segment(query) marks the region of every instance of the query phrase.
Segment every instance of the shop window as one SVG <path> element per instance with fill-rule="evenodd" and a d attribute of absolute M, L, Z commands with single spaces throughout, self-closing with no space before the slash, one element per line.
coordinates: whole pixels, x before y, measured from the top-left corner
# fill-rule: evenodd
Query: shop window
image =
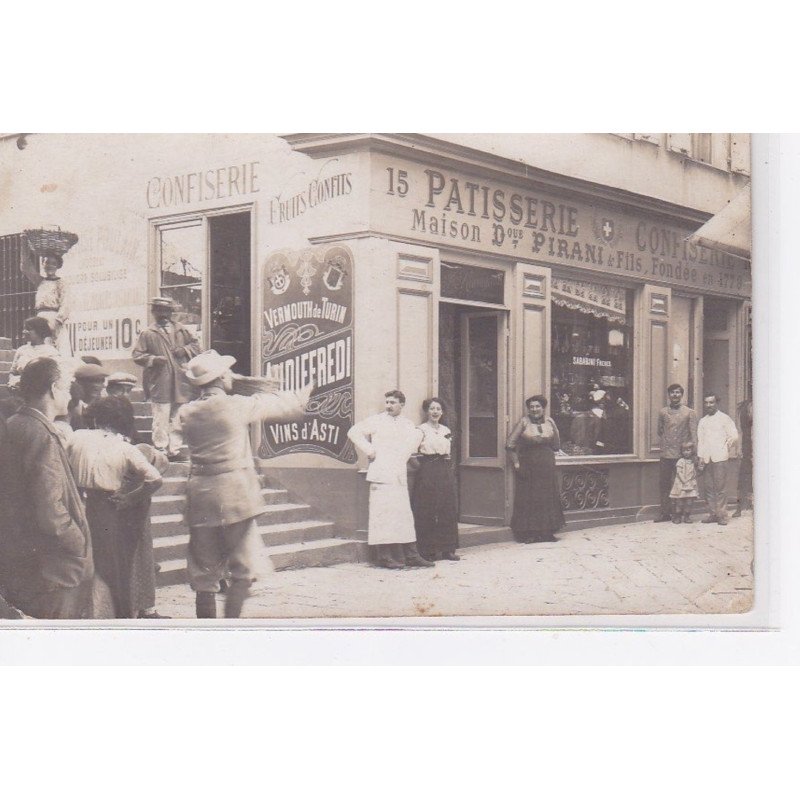
<path fill-rule="evenodd" d="M 201 220 L 179 225 L 158 228 L 159 242 L 159 294 L 170 298 L 178 304 L 179 309 L 175 316 L 176 321 L 190 328 L 196 335 L 200 336 L 202 319 L 202 291 L 205 256 L 205 231 Z"/>
<path fill-rule="evenodd" d="M 554 277 L 552 281 L 552 371 L 551 415 L 559 428 L 564 453 L 575 456 L 622 454 L 632 453 L 633 431 L 633 294 L 631 290 L 602 284 Z"/>

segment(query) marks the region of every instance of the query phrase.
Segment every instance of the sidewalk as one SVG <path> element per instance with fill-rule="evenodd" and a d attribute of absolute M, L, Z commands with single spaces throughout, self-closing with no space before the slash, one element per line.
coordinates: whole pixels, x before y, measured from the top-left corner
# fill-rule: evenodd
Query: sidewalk
<path fill-rule="evenodd" d="M 438 562 L 435 568 L 389 571 L 360 563 L 269 573 L 254 585 L 252 597 L 246 603 L 244 616 L 251 618 L 388 617 L 425 616 L 692 613 L 734 613 L 748 610 L 752 604 L 753 512 L 746 512 L 740 519 L 732 519 L 727 527 L 694 523 L 687 525 L 643 522 L 562 533 L 557 542 L 527 545 L 507 543 L 464 548 L 459 562 Z M 158 589 L 158 610 L 175 618 L 194 618 L 194 595 L 186 585 Z M 225 597 L 219 595 L 220 616 Z"/>

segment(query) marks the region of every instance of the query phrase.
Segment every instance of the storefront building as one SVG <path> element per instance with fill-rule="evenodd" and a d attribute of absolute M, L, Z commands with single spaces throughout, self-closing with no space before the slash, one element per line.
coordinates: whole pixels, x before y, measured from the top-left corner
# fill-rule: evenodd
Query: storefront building
<path fill-rule="evenodd" d="M 148 296 L 169 295 L 182 305 L 179 319 L 196 330 L 204 345 L 235 356 L 241 372 L 272 375 L 291 388 L 313 379 L 317 386 L 306 421 L 257 431 L 256 446 L 278 480 L 336 521 L 344 536 L 366 528 L 365 465 L 345 436 L 353 421 L 382 409 L 383 392 L 398 387 L 407 395 L 406 414 L 419 421 L 422 399 L 437 394 L 448 406 L 463 523 L 502 526 L 509 521 L 513 484 L 503 444 L 530 394 L 544 394 L 561 433 L 563 455 L 557 457 L 564 505 L 572 525 L 638 519 L 658 504 L 658 416 L 670 382 L 684 385 L 688 404 L 701 409 L 703 391 L 715 391 L 731 416 L 750 386 L 750 262 L 696 244 L 688 238 L 748 182 L 741 162 L 743 140 L 729 135 L 724 165 L 713 148 L 706 162 L 678 149 L 666 133 L 593 137 L 608 152 L 607 167 L 568 175 L 552 169 L 563 156 L 535 157 L 481 146 L 462 137 L 297 134 L 278 136 L 32 136 L 21 151 L 12 139 L 0 141 L 11 207 L 2 222 L 5 282 L 10 288 L 25 229 L 56 224 L 80 237 L 64 261 L 73 307 L 69 323 L 73 350 L 134 371 L 129 352 L 146 321 Z M 5 330 L 19 322 L 8 301 L 1 311 Z M 619 148 L 649 148 L 640 155 Z"/>

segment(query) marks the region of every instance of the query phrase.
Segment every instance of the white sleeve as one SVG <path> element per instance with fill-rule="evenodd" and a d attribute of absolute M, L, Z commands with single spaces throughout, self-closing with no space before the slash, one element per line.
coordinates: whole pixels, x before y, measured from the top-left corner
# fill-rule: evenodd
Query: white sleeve
<path fill-rule="evenodd" d="M 365 419 L 351 427 L 348 432 L 348 437 L 356 446 L 360 450 L 369 456 L 375 454 L 375 449 L 369 438 L 375 433 L 375 417 L 373 416 Z"/>
<path fill-rule="evenodd" d="M 125 455 L 128 465 L 129 470 L 140 478 L 146 483 L 151 483 L 161 479 L 161 474 L 157 468 L 152 464 L 136 446 L 132 445 L 128 445 L 125 449 Z"/>
<path fill-rule="evenodd" d="M 299 418 L 303 415 L 304 407 L 296 392 L 290 391 L 281 391 L 272 393 L 260 393 L 250 396 L 231 395 L 236 399 L 241 414 L 250 422 L 266 420 L 281 421 L 286 421 Z"/>

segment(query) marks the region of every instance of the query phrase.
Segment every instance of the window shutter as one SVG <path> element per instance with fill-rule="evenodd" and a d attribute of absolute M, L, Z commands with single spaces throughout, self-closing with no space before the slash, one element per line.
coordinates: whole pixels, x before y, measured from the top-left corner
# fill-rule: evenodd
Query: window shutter
<path fill-rule="evenodd" d="M 746 175 L 750 175 L 751 169 L 750 134 L 746 133 L 733 133 L 731 136 L 731 163 L 730 167 L 732 172 Z"/>
<path fill-rule="evenodd" d="M 661 133 L 635 133 L 633 137 L 637 140 L 645 141 L 653 144 L 658 145 L 661 143 Z"/>
<path fill-rule="evenodd" d="M 691 152 L 691 133 L 668 133 L 668 146 L 671 151 L 685 155 L 689 155 Z"/>
<path fill-rule="evenodd" d="M 710 164 L 712 159 L 712 133 L 695 133 L 691 135 L 692 140 L 691 153 L 692 158 L 703 163 Z"/>
<path fill-rule="evenodd" d="M 712 136 L 712 165 L 717 168 L 724 170 L 729 170 L 730 148 L 730 133 L 714 133 Z"/>

